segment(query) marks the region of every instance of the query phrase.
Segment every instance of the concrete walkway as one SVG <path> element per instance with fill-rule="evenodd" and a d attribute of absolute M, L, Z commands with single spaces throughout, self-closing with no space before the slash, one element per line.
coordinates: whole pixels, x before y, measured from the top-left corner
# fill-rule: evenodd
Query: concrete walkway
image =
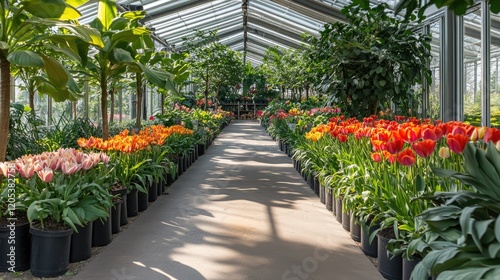
<path fill-rule="evenodd" d="M 154 203 L 81 271 L 73 278 L 85 280 L 93 279 L 142 280 L 165 279 L 194 280 L 241 280 L 245 279 L 266 280 L 302 280 L 306 279 L 329 280 L 348 280 L 383 279 L 377 270 L 332 215 L 319 200 L 294 169 L 290 159 L 277 148 L 275 144 L 256 121 L 233 121 L 219 136 L 203 156 L 169 188 L 169 195 L 163 195 Z"/>

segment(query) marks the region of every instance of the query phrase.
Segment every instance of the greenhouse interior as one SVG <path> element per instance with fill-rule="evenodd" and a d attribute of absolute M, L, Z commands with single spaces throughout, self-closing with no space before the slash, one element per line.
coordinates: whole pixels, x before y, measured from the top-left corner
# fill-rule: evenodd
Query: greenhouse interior
<path fill-rule="evenodd" d="M 54 279 L 305 280 L 378 280 L 452 280 L 500 279 L 500 0 L 62 0 L 4 0 L 0 5 L 0 279 Z"/>

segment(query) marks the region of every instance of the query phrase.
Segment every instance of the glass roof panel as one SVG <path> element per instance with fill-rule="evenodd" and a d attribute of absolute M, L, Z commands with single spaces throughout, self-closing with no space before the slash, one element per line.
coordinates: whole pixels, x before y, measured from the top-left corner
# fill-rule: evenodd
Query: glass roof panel
<path fill-rule="evenodd" d="M 238 51 L 247 50 L 247 59 L 253 63 L 259 63 L 268 47 L 277 46 L 283 48 L 300 48 L 302 44 L 300 35 L 305 32 L 316 36 L 326 22 L 339 21 L 345 21 L 344 17 L 340 13 L 340 9 L 351 0 L 117 0 L 121 11 L 126 10 L 135 6 L 139 6 L 148 13 L 142 23 L 153 30 L 156 39 L 160 40 L 162 44 L 182 46 L 182 37 L 194 35 L 195 30 L 217 30 L 221 42 Z M 92 1 L 79 8 L 83 15 L 80 19 L 81 24 L 87 24 L 97 16 L 97 1 Z M 247 27 L 245 31 L 242 5 L 244 1 L 248 1 L 247 20 Z M 388 0 L 380 2 L 394 2 L 397 0 Z M 245 45 L 245 37 L 249 39 Z"/>

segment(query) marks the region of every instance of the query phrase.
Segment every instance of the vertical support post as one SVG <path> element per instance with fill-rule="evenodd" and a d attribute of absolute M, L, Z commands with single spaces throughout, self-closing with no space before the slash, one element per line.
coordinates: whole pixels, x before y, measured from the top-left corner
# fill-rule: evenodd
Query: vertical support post
<path fill-rule="evenodd" d="M 491 65 L 490 56 L 490 30 L 491 26 L 489 5 L 487 1 L 481 1 L 481 16 L 482 20 L 481 31 L 481 47 L 482 81 L 482 126 L 491 126 L 491 110 L 490 103 L 491 105 L 490 80 L 490 63 Z"/>
<path fill-rule="evenodd" d="M 441 114 L 442 121 L 460 120 L 464 117 L 461 113 L 463 106 L 463 86 L 461 76 L 462 76 L 463 68 L 459 68 L 463 63 L 461 52 L 462 52 L 461 43 L 459 41 L 459 35 L 464 33 L 459 26 L 457 17 L 452 10 L 447 7 L 444 13 L 444 20 L 441 34 L 445 35 L 441 38 L 442 46 L 441 53 L 443 58 L 442 65 L 443 82 Z"/>

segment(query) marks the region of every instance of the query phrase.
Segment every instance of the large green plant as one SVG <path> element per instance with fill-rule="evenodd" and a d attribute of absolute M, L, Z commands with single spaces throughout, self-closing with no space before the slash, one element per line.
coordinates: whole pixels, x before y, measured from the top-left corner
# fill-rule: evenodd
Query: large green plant
<path fill-rule="evenodd" d="M 443 7 L 447 7 L 453 11 L 458 15 L 462 15 L 465 14 L 468 8 L 473 6 L 477 2 L 473 0 L 407 0 L 400 0 L 395 8 L 396 13 L 401 13 L 404 9 L 406 18 L 412 18 L 415 11 L 418 11 L 418 19 L 424 19 L 424 13 L 430 6 L 435 5 L 439 8 Z M 489 3 L 490 9 L 493 13 L 500 13 L 500 1 L 494 0 L 485 0 Z"/>
<path fill-rule="evenodd" d="M 345 114 L 360 117 L 376 114 L 380 109 L 387 108 L 392 101 L 401 110 L 400 114 L 406 114 L 412 103 L 416 94 L 414 89 L 415 85 L 421 84 L 425 77 L 430 84 L 430 72 L 427 66 L 430 59 L 430 38 L 420 33 L 406 22 L 395 18 L 387 4 L 383 4 L 372 8 L 352 4 L 343 8 L 342 12 L 350 22 L 346 23 L 338 22 L 324 25 L 320 38 L 310 38 L 312 46 L 311 58 L 317 65 L 317 77 L 323 77 L 318 86 L 318 90 L 327 94 L 331 102 L 341 106 Z"/>
<path fill-rule="evenodd" d="M 87 1 L 83 0 L 52 1 L 47 0 L 9 0 L 0 2 L 0 69 L 1 75 L 0 88 L 0 161 L 4 161 L 6 154 L 7 140 L 9 133 L 9 112 L 12 66 L 42 68 L 46 74 L 46 83 L 40 92 L 50 94 L 56 101 L 60 101 L 75 97 L 68 91 L 68 87 L 75 86 L 70 84 L 70 75 L 58 61 L 49 55 L 33 51 L 35 45 L 44 44 L 55 51 L 66 54 L 75 59 L 79 59 L 79 50 L 76 42 L 85 41 L 95 41 L 88 34 L 83 27 L 66 20 L 75 20 L 81 16 L 76 8 Z M 65 31 L 65 35 L 53 35 L 48 27 L 57 26 Z"/>
<path fill-rule="evenodd" d="M 233 85 L 241 81 L 243 74 L 243 65 L 241 56 L 239 53 L 232 50 L 227 46 L 220 43 L 216 30 L 207 32 L 198 30 L 192 37 L 186 37 L 182 39 L 184 40 L 183 47 L 190 53 L 189 61 L 192 67 L 192 74 L 204 90 L 205 102 L 205 110 L 208 106 L 208 100 L 210 88 L 214 88 L 216 93 L 222 85 Z"/>
<path fill-rule="evenodd" d="M 93 45 L 95 51 L 93 55 L 82 61 L 82 65 L 86 67 L 82 73 L 87 75 L 99 83 L 100 87 L 101 105 L 102 131 L 103 140 L 109 138 L 108 105 L 108 86 L 111 81 L 118 78 L 128 70 L 137 73 L 143 73 L 149 80 L 159 84 L 166 84 L 166 77 L 167 75 L 151 69 L 134 59 L 132 52 L 133 48 L 133 43 L 150 35 L 150 30 L 144 27 L 140 26 L 139 22 L 145 15 L 145 11 L 135 11 L 125 12 L 118 15 L 116 1 L 112 0 L 99 0 L 98 15 L 90 25 L 97 30 L 95 36 L 99 37 L 105 44 L 101 46 L 99 45 Z"/>
<path fill-rule="evenodd" d="M 472 187 L 472 191 L 465 191 L 438 193 L 429 198 L 436 206 L 425 211 L 421 216 L 429 228 L 422 242 L 414 243 L 414 250 L 431 249 L 412 274 L 412 279 L 419 280 L 427 279 L 429 275 L 438 275 L 437 280 L 478 279 L 497 279 L 500 272 L 500 190 L 497 185 L 500 180 L 500 153 L 490 141 L 485 151 L 471 143 L 468 143 L 464 153 L 465 163 L 465 172 L 458 172 L 453 170 L 435 169 L 434 172 L 439 176 L 446 178 L 452 177 L 458 179 L 464 184 Z"/>

